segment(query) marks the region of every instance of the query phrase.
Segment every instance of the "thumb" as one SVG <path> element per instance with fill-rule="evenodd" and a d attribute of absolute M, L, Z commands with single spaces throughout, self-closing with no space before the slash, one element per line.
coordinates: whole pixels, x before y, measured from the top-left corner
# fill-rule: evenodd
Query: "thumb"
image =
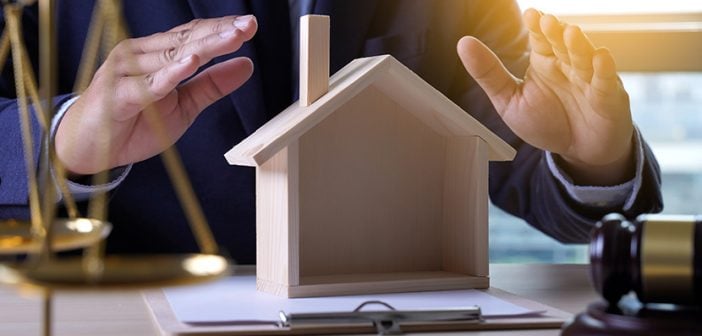
<path fill-rule="evenodd" d="M 179 103 L 191 121 L 202 111 L 211 104 L 229 94 L 242 85 L 249 79 L 253 72 L 253 63 L 249 58 L 243 57 L 238 57 L 219 63 L 208 68 L 189 80 L 184 84 L 180 86 Z"/>
<path fill-rule="evenodd" d="M 471 36 L 465 36 L 459 40 L 457 47 L 458 54 L 466 70 L 470 74 L 486 93 L 497 111 L 501 113 L 504 109 L 517 89 L 519 81 L 507 70 L 497 56 L 485 45 L 477 39 Z"/>

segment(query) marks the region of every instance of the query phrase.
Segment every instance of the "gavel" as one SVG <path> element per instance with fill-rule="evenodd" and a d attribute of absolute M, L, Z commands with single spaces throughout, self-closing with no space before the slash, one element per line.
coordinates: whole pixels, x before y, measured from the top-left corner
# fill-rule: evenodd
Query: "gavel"
<path fill-rule="evenodd" d="M 631 221 L 619 214 L 609 214 L 599 221 L 592 235 L 589 250 L 591 265 L 591 277 L 595 288 L 608 302 L 610 306 L 616 306 L 622 296 L 634 291 L 639 301 L 643 303 L 661 303 L 702 307 L 702 216 L 664 215 L 642 215 Z"/>

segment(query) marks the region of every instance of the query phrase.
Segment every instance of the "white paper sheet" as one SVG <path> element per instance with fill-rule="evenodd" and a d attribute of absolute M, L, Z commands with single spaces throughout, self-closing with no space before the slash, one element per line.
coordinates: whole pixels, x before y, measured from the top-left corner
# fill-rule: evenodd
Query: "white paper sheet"
<path fill-rule="evenodd" d="M 164 292 L 173 311 L 180 322 L 187 323 L 230 323 L 234 324 L 267 323 L 275 323 L 279 321 L 279 312 L 292 313 L 331 312 L 351 312 L 362 303 L 369 300 L 379 300 L 389 304 L 398 310 L 420 310 L 458 308 L 476 305 L 480 307 L 484 317 L 511 317 L 542 314 L 544 311 L 535 311 L 519 306 L 478 290 L 460 290 L 405 293 L 309 298 L 284 298 L 256 291 L 255 275 L 230 277 L 216 282 L 198 286 L 165 289 Z M 380 306 L 369 306 L 363 310 L 387 310 Z"/>

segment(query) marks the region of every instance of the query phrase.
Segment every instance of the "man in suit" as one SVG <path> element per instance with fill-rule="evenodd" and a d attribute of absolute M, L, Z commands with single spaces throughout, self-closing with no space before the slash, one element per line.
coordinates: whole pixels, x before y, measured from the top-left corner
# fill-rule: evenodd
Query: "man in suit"
<path fill-rule="evenodd" d="M 59 65 L 59 114 L 54 120 L 56 152 L 73 175 L 72 190 L 88 193 L 101 188 L 112 189 L 108 215 L 115 228 L 108 241 L 108 252 L 148 252 L 195 251 L 197 247 L 161 161 L 155 155 L 164 150 L 143 118 L 145 107 L 154 107 L 164 118 L 171 141 L 176 144 L 217 240 L 239 263 L 255 262 L 255 209 L 254 172 L 251 168 L 229 166 L 221 155 L 297 99 L 296 63 L 296 18 L 303 13 L 325 14 L 331 17 L 331 74 L 355 58 L 390 53 L 519 150 L 514 161 L 490 165 L 490 196 L 494 203 L 562 242 L 585 242 L 593 223 L 611 210 L 630 215 L 661 210 L 660 174 L 653 155 L 632 124 L 627 97 L 608 51 L 594 48 L 580 30 L 531 9 L 524 14 L 525 28 L 514 1 L 478 1 L 460 0 L 433 2 L 418 0 L 360 1 L 244 1 L 155 0 L 146 2 L 124 0 L 124 14 L 133 38 L 122 42 L 108 55 L 85 92 L 78 96 L 71 92 L 93 6 L 92 1 L 58 2 Z M 0 153 L 4 159 L 0 164 L 0 218 L 27 216 L 27 195 L 17 121 L 17 110 L 11 75 L 6 68 L 0 88 L 3 98 L 0 104 Z M 25 35 L 36 68 L 36 7 L 24 12 Z M 92 174 L 111 168 L 117 177 L 106 186 L 81 185 L 79 176 Z M 94 141 L 96 130 L 111 129 L 109 141 Z M 107 165 L 95 159 L 105 152 L 110 154 Z"/>

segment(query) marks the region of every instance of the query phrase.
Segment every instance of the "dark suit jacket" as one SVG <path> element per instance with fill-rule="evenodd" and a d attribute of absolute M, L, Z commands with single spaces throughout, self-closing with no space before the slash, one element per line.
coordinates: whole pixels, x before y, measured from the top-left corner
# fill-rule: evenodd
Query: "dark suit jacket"
<path fill-rule="evenodd" d="M 493 202 L 507 211 L 524 219 L 538 229 L 564 242 L 584 242 L 594 221 L 609 211 L 623 211 L 628 215 L 661 210 L 659 169 L 649 149 L 645 148 L 643 185 L 631 210 L 582 207 L 570 200 L 548 170 L 543 152 L 524 143 L 505 126 L 483 93 L 465 72 L 456 54 L 455 47 L 460 36 L 475 35 L 490 46 L 516 75 L 523 75 L 527 65 L 527 35 L 521 24 L 520 11 L 512 1 L 500 0 L 485 1 L 367 0 L 317 0 L 314 13 L 331 15 L 331 73 L 335 72 L 354 58 L 389 53 L 404 63 L 516 148 L 519 152 L 513 162 L 490 163 L 490 194 Z M 238 262 L 255 262 L 255 216 L 254 169 L 229 166 L 223 157 L 225 152 L 255 130 L 297 98 L 297 85 L 292 78 L 290 26 L 287 1 L 221 0 L 124 0 L 124 11 L 132 36 L 142 36 L 166 30 L 195 18 L 252 13 L 257 16 L 259 27 L 258 35 L 233 55 L 217 58 L 214 63 L 234 56 L 249 56 L 255 64 L 255 74 L 242 88 L 209 107 L 197 120 L 177 144 L 194 187 L 218 241 Z M 160 159 L 156 157 L 136 164 L 124 183 L 112 193 L 109 212 L 114 228 L 108 244 L 108 251 L 133 252 L 195 251 L 197 248 Z M 0 86 L 3 98 L 0 104 L 0 218 L 27 216 L 27 194 L 12 74 L 6 67 Z M 59 1 L 58 9 L 59 65 L 60 89 L 65 95 L 57 97 L 57 103 L 64 101 L 71 92 L 93 6 L 93 1 Z M 23 22 L 33 64 L 37 66 L 37 10 L 33 7 L 25 11 Z"/>

